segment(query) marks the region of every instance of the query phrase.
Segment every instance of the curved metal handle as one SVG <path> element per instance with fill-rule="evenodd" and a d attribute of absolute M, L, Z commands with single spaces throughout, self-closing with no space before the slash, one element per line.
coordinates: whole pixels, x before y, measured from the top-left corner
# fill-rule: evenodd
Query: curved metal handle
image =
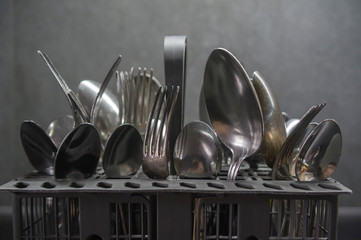
<path fill-rule="evenodd" d="M 105 78 L 93 103 L 90 113 L 90 121 L 93 125 L 94 124 L 97 116 L 100 105 L 100 101 L 104 92 L 106 89 L 110 81 L 116 70 L 116 69 L 120 63 L 122 57 L 119 55 L 111 68 Z"/>
<path fill-rule="evenodd" d="M 49 68 L 61 87 L 66 96 L 69 103 L 71 107 L 75 121 L 76 126 L 77 125 L 84 122 L 89 122 L 89 117 L 84 108 L 77 97 L 74 93 L 68 86 L 65 81 L 61 76 L 55 66 L 51 61 L 47 55 L 47 54 L 42 52 L 38 49 L 38 53 L 43 59 Z"/>

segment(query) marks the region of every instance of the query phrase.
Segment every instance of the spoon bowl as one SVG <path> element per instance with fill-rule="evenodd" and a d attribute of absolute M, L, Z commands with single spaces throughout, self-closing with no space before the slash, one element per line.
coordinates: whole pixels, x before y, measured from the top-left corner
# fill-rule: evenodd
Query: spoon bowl
<path fill-rule="evenodd" d="M 54 170 L 54 174 L 56 179 L 83 179 L 88 177 L 92 175 L 95 171 L 98 164 L 101 152 L 101 143 L 99 134 L 96 128 L 92 124 L 86 123 L 82 123 L 71 131 L 66 137 L 63 141 L 57 152 L 55 159 Z"/>
<path fill-rule="evenodd" d="M 182 178 L 214 178 L 220 171 L 223 157 L 221 145 L 215 133 L 211 127 L 205 123 L 200 121 L 193 121 L 195 122 L 188 123 L 181 131 L 176 141 L 175 148 L 173 156 L 175 169 L 178 175 Z"/>
<path fill-rule="evenodd" d="M 20 136 L 23 147 L 28 158 L 34 169 L 41 173 L 44 173 L 49 175 L 53 175 L 54 171 L 54 158 L 57 151 L 57 148 L 53 141 L 39 125 L 32 121 L 24 121 L 21 126 L 20 132 Z"/>
<path fill-rule="evenodd" d="M 106 175 L 110 178 L 120 178 L 129 176 L 135 174 L 139 169 L 142 163 L 142 151 L 143 143 L 142 138 L 138 130 L 133 126 L 129 124 L 123 124 L 117 128 L 109 138 L 106 144 L 103 156 L 103 167 Z"/>

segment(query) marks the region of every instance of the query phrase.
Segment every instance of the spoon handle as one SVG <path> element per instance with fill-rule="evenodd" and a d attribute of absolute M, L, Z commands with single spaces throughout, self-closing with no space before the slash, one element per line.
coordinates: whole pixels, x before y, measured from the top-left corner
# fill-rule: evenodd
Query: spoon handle
<path fill-rule="evenodd" d="M 66 96 L 69 103 L 71 107 L 76 124 L 77 125 L 83 122 L 87 122 L 89 121 L 89 117 L 84 108 L 77 97 L 74 93 L 68 86 L 65 81 L 61 76 L 55 66 L 51 61 L 47 54 L 42 52 L 38 49 L 38 54 L 42 57 L 45 62 L 56 79 Z M 79 118 L 78 116 L 79 113 Z"/>
<path fill-rule="evenodd" d="M 100 105 L 100 101 L 105 90 L 106 90 L 107 86 L 110 81 L 116 70 L 116 69 L 120 63 L 121 59 L 121 55 L 119 55 L 111 68 L 105 78 L 96 97 L 91 109 L 90 116 L 90 122 L 94 124 L 97 116 Z"/>

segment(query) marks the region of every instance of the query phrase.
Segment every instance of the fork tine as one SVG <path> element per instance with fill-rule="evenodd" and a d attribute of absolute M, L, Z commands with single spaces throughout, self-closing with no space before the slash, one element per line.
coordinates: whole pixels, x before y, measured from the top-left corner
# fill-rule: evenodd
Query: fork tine
<path fill-rule="evenodd" d="M 140 77 L 141 69 L 139 66 L 135 84 L 135 89 L 136 93 L 135 96 L 133 110 L 132 108 L 133 114 L 133 123 L 137 124 L 138 123 L 140 122 L 140 119 L 138 119 L 140 114 L 138 113 L 139 109 L 139 100 L 140 88 L 141 84 L 140 83 L 141 79 Z"/>
<path fill-rule="evenodd" d="M 161 94 L 163 90 L 162 88 L 159 88 L 156 94 L 154 103 L 153 104 L 151 113 L 149 116 L 147 125 L 145 133 L 143 148 L 143 153 L 144 155 L 148 155 L 149 152 L 152 148 L 152 144 L 151 146 L 152 140 L 151 138 L 153 137 L 155 129 L 156 129 L 157 122 L 157 118 L 155 118 L 155 115 L 159 115 L 159 105 L 162 103 L 163 97 L 160 97 Z M 161 101 L 158 100 L 161 99 Z M 154 121 L 151 120 L 154 119 Z M 155 124 L 155 128 L 154 126 Z"/>
<path fill-rule="evenodd" d="M 123 124 L 124 122 L 124 117 L 123 110 L 124 112 L 123 102 L 121 97 L 122 95 L 121 91 L 122 91 L 121 83 L 121 79 L 120 74 L 124 74 L 123 73 L 119 73 L 119 71 L 117 71 L 115 72 L 116 78 L 116 83 L 118 99 L 118 125 Z M 122 110 L 122 115 L 121 113 Z"/>
<path fill-rule="evenodd" d="M 151 68 L 150 71 L 150 75 L 148 83 L 147 96 L 147 98 L 148 96 L 147 101 L 146 118 L 148 118 L 150 113 L 151 107 L 150 102 L 151 104 L 151 93 L 153 77 L 153 68 Z"/>
<path fill-rule="evenodd" d="M 170 122 L 173 114 L 176 101 L 178 96 L 179 90 L 179 86 L 175 87 L 176 86 L 172 86 L 170 90 L 170 92 L 167 99 L 166 113 L 163 119 L 162 120 L 162 129 L 161 133 L 164 133 L 163 132 L 164 127 L 165 129 L 164 137 L 163 141 L 162 146 L 162 151 L 165 151 L 167 143 L 168 138 L 168 134 Z M 165 117 L 167 117 L 167 124 L 164 124 L 165 120 Z M 160 143 L 158 141 L 158 145 L 157 147 L 159 148 Z M 160 137 L 164 135 L 162 134 Z"/>
<path fill-rule="evenodd" d="M 162 120 L 164 117 L 166 113 L 165 106 L 164 108 L 164 103 L 166 96 L 166 90 L 163 88 L 161 92 L 160 97 L 157 104 L 158 106 L 156 117 L 151 119 L 151 120 L 155 120 L 154 127 L 155 127 L 152 135 L 150 144 L 152 147 L 152 153 L 156 154 L 157 156 L 159 153 L 159 145 L 158 142 L 160 141 L 158 140 L 162 138 L 163 126 Z M 161 121 L 159 124 L 159 120 L 161 120 Z"/>
<path fill-rule="evenodd" d="M 134 117 L 135 99 L 134 93 L 135 89 L 134 71 L 134 68 L 132 67 L 128 76 L 128 80 L 130 85 L 130 93 L 129 100 L 130 98 L 129 105 L 129 121 L 127 122 L 133 123 L 134 121 Z"/>
<path fill-rule="evenodd" d="M 146 117 L 144 111 L 145 107 L 144 109 L 145 102 L 146 98 L 145 100 L 146 94 L 145 96 L 146 85 L 145 87 L 146 83 L 146 68 L 143 69 L 143 74 L 141 84 L 142 92 L 140 102 L 141 105 L 140 120 L 139 122 L 141 123 L 146 121 Z"/>

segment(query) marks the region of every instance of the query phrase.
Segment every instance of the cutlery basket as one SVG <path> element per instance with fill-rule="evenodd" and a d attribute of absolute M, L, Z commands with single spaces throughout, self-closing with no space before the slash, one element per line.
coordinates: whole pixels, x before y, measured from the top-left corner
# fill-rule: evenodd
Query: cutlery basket
<path fill-rule="evenodd" d="M 127 179 L 107 179 L 101 169 L 92 178 L 77 181 L 71 180 L 56 181 L 53 177 L 32 173 L 4 184 L 0 190 L 13 192 L 13 223 L 14 239 L 79 239 L 83 240 L 114 239 L 182 239 L 243 239 L 330 239 L 337 239 L 337 222 L 338 198 L 340 194 L 348 194 L 352 191 L 333 179 L 318 182 L 272 181 L 269 176 L 269 169 L 257 169 L 241 170 L 235 181 L 228 181 L 225 174 L 215 179 L 180 179 L 175 177 L 164 180 L 151 180 L 141 174 Z"/>

